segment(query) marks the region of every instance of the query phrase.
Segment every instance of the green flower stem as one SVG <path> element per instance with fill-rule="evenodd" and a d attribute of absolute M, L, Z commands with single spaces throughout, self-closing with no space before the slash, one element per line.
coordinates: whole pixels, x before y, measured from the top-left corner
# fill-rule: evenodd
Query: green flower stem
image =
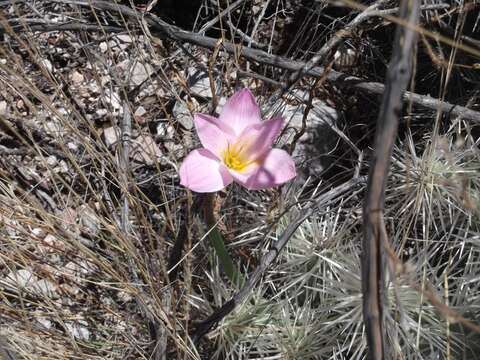
<path fill-rule="evenodd" d="M 214 206 L 215 194 L 208 194 L 205 201 L 205 216 L 207 225 L 211 230 L 208 237 L 209 237 L 210 243 L 214 250 L 219 260 L 221 266 L 226 275 L 235 286 L 240 286 L 243 282 L 243 277 L 235 266 L 227 250 L 222 236 L 217 226 L 216 225 L 217 223 L 214 212 Z"/>

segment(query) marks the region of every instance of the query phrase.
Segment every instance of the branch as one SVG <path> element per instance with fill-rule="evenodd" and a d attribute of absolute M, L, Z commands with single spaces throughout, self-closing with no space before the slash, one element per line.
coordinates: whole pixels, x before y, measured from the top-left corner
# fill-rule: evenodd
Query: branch
<path fill-rule="evenodd" d="M 218 22 L 222 19 L 229 13 L 233 11 L 245 2 L 245 0 L 237 0 L 237 1 L 233 3 L 228 6 L 223 10 L 213 19 L 204 24 L 198 32 L 199 34 L 203 34 L 216 24 Z"/>
<path fill-rule="evenodd" d="M 103 31 L 112 33 L 125 32 L 125 29 L 120 27 L 102 25 L 94 24 L 90 24 L 78 22 L 57 23 L 39 22 L 32 23 L 24 22 L 21 18 L 17 22 L 10 25 L 13 31 L 17 32 L 21 30 L 29 30 L 35 32 L 68 31 L 80 31 L 101 32 Z M 2 33 L 5 29 L 0 25 L 0 33 Z"/>
<path fill-rule="evenodd" d="M 290 76 L 286 85 L 285 86 L 287 89 L 298 81 L 302 77 L 315 67 L 324 62 L 328 55 L 332 53 L 342 42 L 345 37 L 350 36 L 357 27 L 368 19 L 375 15 L 376 11 L 381 6 L 389 0 L 378 0 L 359 14 L 349 23 L 342 29 L 336 32 L 322 47 L 315 55 L 298 70 Z"/>
<path fill-rule="evenodd" d="M 383 324 L 384 279 L 383 272 L 383 244 L 387 241 L 383 218 L 384 198 L 385 186 L 390 164 L 390 159 L 396 137 L 399 120 L 402 109 L 402 97 L 408 85 L 410 79 L 413 56 L 413 50 L 416 45 L 417 34 L 412 28 L 417 24 L 419 17 L 419 0 L 402 0 L 399 17 L 408 21 L 409 27 L 397 26 L 392 57 L 387 74 L 385 90 L 378 119 L 374 153 L 371 164 L 363 213 L 363 230 L 362 277 L 363 311 L 367 340 L 369 359 L 376 360 L 385 360 L 385 350 Z"/>
<path fill-rule="evenodd" d="M 162 37 L 166 37 L 181 43 L 185 42 L 206 48 L 215 49 L 218 39 L 207 37 L 199 34 L 186 31 L 169 24 L 152 14 L 142 14 L 132 8 L 112 2 L 100 0 L 45 0 L 43 1 L 90 7 L 100 10 L 113 11 L 123 14 L 122 16 L 143 20 L 150 26 L 152 31 Z M 306 63 L 271 54 L 258 49 L 240 47 L 236 44 L 224 42 L 222 44 L 225 51 L 265 65 L 269 65 L 289 71 L 298 71 L 305 67 Z M 403 101 L 408 101 L 415 105 L 435 111 L 447 112 L 451 116 L 464 118 L 480 124 L 480 113 L 462 106 L 441 101 L 427 95 L 423 95 L 410 92 L 404 92 Z M 385 88 L 383 84 L 376 82 L 369 82 L 357 77 L 331 70 L 326 74 L 326 79 L 339 85 L 377 95 L 383 95 Z M 305 71 L 305 75 L 316 77 L 325 76 L 325 67 L 316 66 Z M 0 5 L 11 5 L 11 0 L 7 1 L 0 1 Z M 16 3 L 21 3 L 27 0 L 15 0 Z"/>
<path fill-rule="evenodd" d="M 326 58 L 340 45 L 347 36 L 351 36 L 353 32 L 357 30 L 358 27 L 373 17 L 383 17 L 399 12 L 398 8 L 379 10 L 380 7 L 385 4 L 389 0 L 378 0 L 378 1 L 367 7 L 342 29 L 336 32 L 308 62 L 299 70 L 290 76 L 287 86 L 289 87 L 297 81 L 305 74 L 316 66 L 325 62 Z M 445 9 L 451 6 L 447 4 L 434 4 L 421 7 L 421 10 L 430 10 Z"/>

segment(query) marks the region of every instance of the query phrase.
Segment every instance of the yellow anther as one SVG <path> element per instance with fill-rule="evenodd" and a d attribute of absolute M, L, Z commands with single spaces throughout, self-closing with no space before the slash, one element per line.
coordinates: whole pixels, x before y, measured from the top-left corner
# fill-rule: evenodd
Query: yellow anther
<path fill-rule="evenodd" d="M 244 148 L 243 144 L 236 144 L 232 146 L 229 144 L 223 154 L 223 160 L 225 165 L 229 168 L 233 170 L 240 171 L 244 169 L 248 165 L 253 161 L 246 158 L 244 154 L 242 154 L 242 149 Z"/>

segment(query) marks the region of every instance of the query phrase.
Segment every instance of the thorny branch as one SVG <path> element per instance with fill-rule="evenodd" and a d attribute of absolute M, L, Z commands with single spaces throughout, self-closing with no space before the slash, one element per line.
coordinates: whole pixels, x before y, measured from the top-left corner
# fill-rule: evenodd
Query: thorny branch
<path fill-rule="evenodd" d="M 366 196 L 363 212 L 363 230 L 362 277 L 363 311 L 367 340 L 369 359 L 380 360 L 387 359 L 384 338 L 383 319 L 384 285 L 383 262 L 383 245 L 386 241 L 386 232 L 384 228 L 383 213 L 386 181 L 390 164 L 390 159 L 395 141 L 402 108 L 402 96 L 406 89 L 410 79 L 414 49 L 416 45 L 417 33 L 410 27 L 397 26 L 392 57 L 387 73 L 385 89 L 377 125 L 377 129 L 375 141 L 375 149 L 371 163 Z M 419 0 L 402 0 L 399 17 L 406 20 L 409 24 L 416 25 L 419 18 Z"/>

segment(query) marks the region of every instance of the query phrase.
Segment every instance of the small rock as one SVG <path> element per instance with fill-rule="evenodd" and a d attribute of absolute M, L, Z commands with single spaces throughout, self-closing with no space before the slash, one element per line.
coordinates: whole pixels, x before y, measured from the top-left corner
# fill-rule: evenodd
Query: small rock
<path fill-rule="evenodd" d="M 52 326 L 52 322 L 48 319 L 44 317 L 37 317 L 36 320 L 45 330 L 49 330 Z"/>
<path fill-rule="evenodd" d="M 302 181 L 310 175 L 318 174 L 331 164 L 332 159 L 329 155 L 332 150 L 334 150 L 338 141 L 338 136 L 330 127 L 335 125 L 338 119 L 338 114 L 335 109 L 328 106 L 320 100 L 313 100 L 313 107 L 310 111 L 306 120 L 306 126 L 304 134 L 298 140 L 293 154 L 299 169 L 298 181 Z M 287 128 L 283 135 L 279 141 L 279 145 L 290 145 L 296 135 L 302 128 L 302 120 L 305 109 L 305 105 L 295 105 L 286 104 L 282 116 L 287 120 Z"/>
<path fill-rule="evenodd" d="M 94 80 L 93 80 L 89 82 L 87 87 L 81 87 L 86 90 L 88 95 L 90 95 L 90 97 L 88 97 L 89 101 L 93 102 L 97 100 L 96 97 L 92 97 L 91 95 L 99 94 L 101 91 L 99 84 Z"/>
<path fill-rule="evenodd" d="M 116 36 L 117 41 L 116 44 L 121 50 L 125 50 L 127 48 L 131 45 L 133 41 L 130 35 L 126 34 L 121 34 Z"/>
<path fill-rule="evenodd" d="M 105 88 L 105 96 L 106 100 L 110 103 L 113 109 L 118 110 L 119 110 L 120 113 L 123 107 L 121 101 L 120 96 L 116 93 L 107 88 L 106 90 Z"/>
<path fill-rule="evenodd" d="M 140 117 L 146 114 L 147 113 L 146 109 L 142 106 L 139 106 L 136 110 L 134 114 L 134 116 L 136 116 Z"/>
<path fill-rule="evenodd" d="M 66 329 L 74 338 L 85 341 L 88 341 L 90 337 L 90 332 L 88 329 L 88 323 L 84 320 L 77 320 L 79 321 L 71 322 L 65 322 L 65 327 Z"/>
<path fill-rule="evenodd" d="M 102 42 L 99 44 L 99 48 L 102 53 L 105 53 L 107 51 L 108 47 L 107 43 L 106 42 Z"/>
<path fill-rule="evenodd" d="M 59 250 L 61 251 L 65 250 L 65 244 L 61 241 L 57 239 L 54 235 L 50 234 L 48 234 L 43 240 L 43 244 L 47 245 L 45 246 L 44 246 L 47 252 L 55 252 Z"/>
<path fill-rule="evenodd" d="M 17 169 L 18 173 L 22 175 L 23 178 L 30 182 L 34 181 L 37 177 L 35 173 L 34 174 L 33 169 L 30 168 L 22 165 L 23 166 L 18 166 Z"/>
<path fill-rule="evenodd" d="M 67 148 L 72 151 L 77 151 L 78 149 L 78 145 L 73 142 L 68 142 L 67 144 Z"/>
<path fill-rule="evenodd" d="M 123 303 L 125 303 L 130 302 L 133 298 L 133 296 L 129 293 L 125 291 L 118 291 L 117 295 L 119 300 Z"/>
<path fill-rule="evenodd" d="M 173 110 L 172 111 L 174 119 L 180 123 L 185 129 L 190 130 L 194 127 L 193 121 L 193 117 L 189 109 L 184 101 L 177 101 L 174 106 Z"/>
<path fill-rule="evenodd" d="M 184 147 L 185 146 L 172 141 L 166 141 L 164 145 L 165 147 L 168 151 L 169 156 L 177 159 L 182 158 L 185 154 Z"/>
<path fill-rule="evenodd" d="M 163 140 L 172 139 L 174 139 L 173 138 L 175 134 L 175 130 L 173 126 L 166 122 L 162 122 L 157 125 L 157 136 Z"/>
<path fill-rule="evenodd" d="M 70 170 L 67 163 L 63 160 L 62 160 L 58 163 L 60 164 L 53 169 L 54 172 L 62 174 L 69 173 L 69 169 Z"/>
<path fill-rule="evenodd" d="M 60 290 L 65 293 L 67 293 L 72 296 L 74 297 L 78 295 L 80 292 L 80 290 L 78 286 L 71 286 L 71 285 L 67 283 L 62 283 L 64 284 L 59 285 Z"/>
<path fill-rule="evenodd" d="M 81 260 L 78 265 L 81 273 L 86 276 L 91 275 L 96 272 L 98 271 L 98 267 L 93 263 L 89 261 L 85 260 Z"/>
<path fill-rule="evenodd" d="M 133 41 L 132 37 L 130 35 L 126 34 L 120 34 L 115 37 L 123 42 L 128 43 L 132 43 Z"/>
<path fill-rule="evenodd" d="M 0 115 L 6 115 L 7 113 L 7 102 L 5 101 L 0 101 Z"/>
<path fill-rule="evenodd" d="M 210 99 L 212 98 L 212 93 L 210 85 L 209 74 L 204 71 L 193 68 L 189 69 L 189 75 L 187 79 L 187 83 L 189 86 L 189 91 L 194 95 L 199 96 Z"/>
<path fill-rule="evenodd" d="M 132 85 L 137 86 L 141 84 L 146 80 L 149 78 L 150 74 L 154 73 L 153 72 L 153 69 L 151 65 L 147 64 L 143 64 L 139 62 L 135 62 L 133 66 L 130 71 L 130 82 Z"/>
<path fill-rule="evenodd" d="M 65 265 L 63 268 L 65 275 L 71 277 L 76 277 L 80 275 L 80 273 L 79 266 L 74 262 L 71 261 L 66 264 Z"/>
<path fill-rule="evenodd" d="M 44 230 L 41 228 L 35 228 L 31 230 L 31 234 L 35 237 L 40 238 L 44 236 Z"/>
<path fill-rule="evenodd" d="M 200 97 L 207 99 L 213 98 L 210 84 L 210 80 L 209 76 L 207 72 L 201 69 L 194 67 L 188 68 L 187 83 L 191 94 Z M 214 77 L 215 87 L 217 95 L 221 89 L 221 81 L 219 77 Z"/>
<path fill-rule="evenodd" d="M 44 126 L 45 131 L 46 131 L 51 135 L 55 137 L 60 137 L 66 134 L 67 133 L 64 127 L 62 126 L 58 123 L 54 121 L 46 121 L 43 126 Z"/>
<path fill-rule="evenodd" d="M 163 154 L 158 146 L 150 135 L 140 135 L 132 142 L 131 147 L 131 157 L 136 160 L 144 163 L 148 165 L 152 165 L 158 161 L 159 161 Z"/>
<path fill-rule="evenodd" d="M 117 64 L 115 67 L 118 74 L 122 75 L 122 77 L 126 77 L 127 76 L 131 61 L 128 58 L 118 63 Z"/>
<path fill-rule="evenodd" d="M 20 229 L 18 221 L 14 220 L 10 217 L 4 216 L 0 213 L 0 228 L 2 228 L 9 236 L 13 238 L 18 236 L 19 231 L 16 229 Z"/>
<path fill-rule="evenodd" d="M 109 127 L 104 129 L 103 130 L 103 134 L 102 132 L 104 142 L 109 148 L 118 142 L 120 137 L 120 131 L 118 128 L 114 127 Z"/>
<path fill-rule="evenodd" d="M 57 289 L 55 284 L 54 284 L 48 280 L 44 279 L 43 279 L 33 283 L 31 287 L 34 293 L 51 298 L 55 298 L 59 295 L 56 292 Z"/>
<path fill-rule="evenodd" d="M 82 275 L 90 275 L 96 272 L 98 269 L 94 264 L 86 260 L 81 260 L 77 262 L 68 262 L 64 267 L 65 271 L 68 276 L 74 277 Z"/>
<path fill-rule="evenodd" d="M 20 99 L 16 102 L 16 106 L 18 110 L 24 110 L 25 106 L 25 104 L 23 100 L 21 99 Z"/>
<path fill-rule="evenodd" d="M 67 207 L 61 212 L 60 216 L 65 226 L 75 225 L 76 224 L 77 214 L 76 210 L 70 207 Z"/>
<path fill-rule="evenodd" d="M 108 114 L 108 110 L 104 108 L 100 108 L 95 111 L 95 115 L 99 118 L 101 118 Z"/>
<path fill-rule="evenodd" d="M 82 229 L 89 234 L 93 236 L 97 235 L 100 230 L 100 221 L 91 207 L 87 205 L 82 205 L 79 210 L 80 223 L 84 228 Z"/>
<path fill-rule="evenodd" d="M 58 162 L 57 158 L 55 157 L 57 156 L 51 155 L 47 157 L 46 162 L 49 166 L 54 167 Z"/>
<path fill-rule="evenodd" d="M 25 288 L 29 287 L 37 281 L 37 277 L 35 275 L 31 270 L 25 269 L 21 269 L 21 270 L 10 272 L 6 277 L 7 284 L 14 288 L 18 287 L 21 288 Z"/>
<path fill-rule="evenodd" d="M 137 122 L 141 124 L 145 122 L 144 116 L 147 112 L 145 108 L 143 106 L 139 106 L 136 110 L 134 114 L 134 117 Z"/>
<path fill-rule="evenodd" d="M 79 85 L 83 82 L 84 78 L 82 74 L 77 71 L 74 71 L 71 76 L 71 80 L 75 85 Z"/>

